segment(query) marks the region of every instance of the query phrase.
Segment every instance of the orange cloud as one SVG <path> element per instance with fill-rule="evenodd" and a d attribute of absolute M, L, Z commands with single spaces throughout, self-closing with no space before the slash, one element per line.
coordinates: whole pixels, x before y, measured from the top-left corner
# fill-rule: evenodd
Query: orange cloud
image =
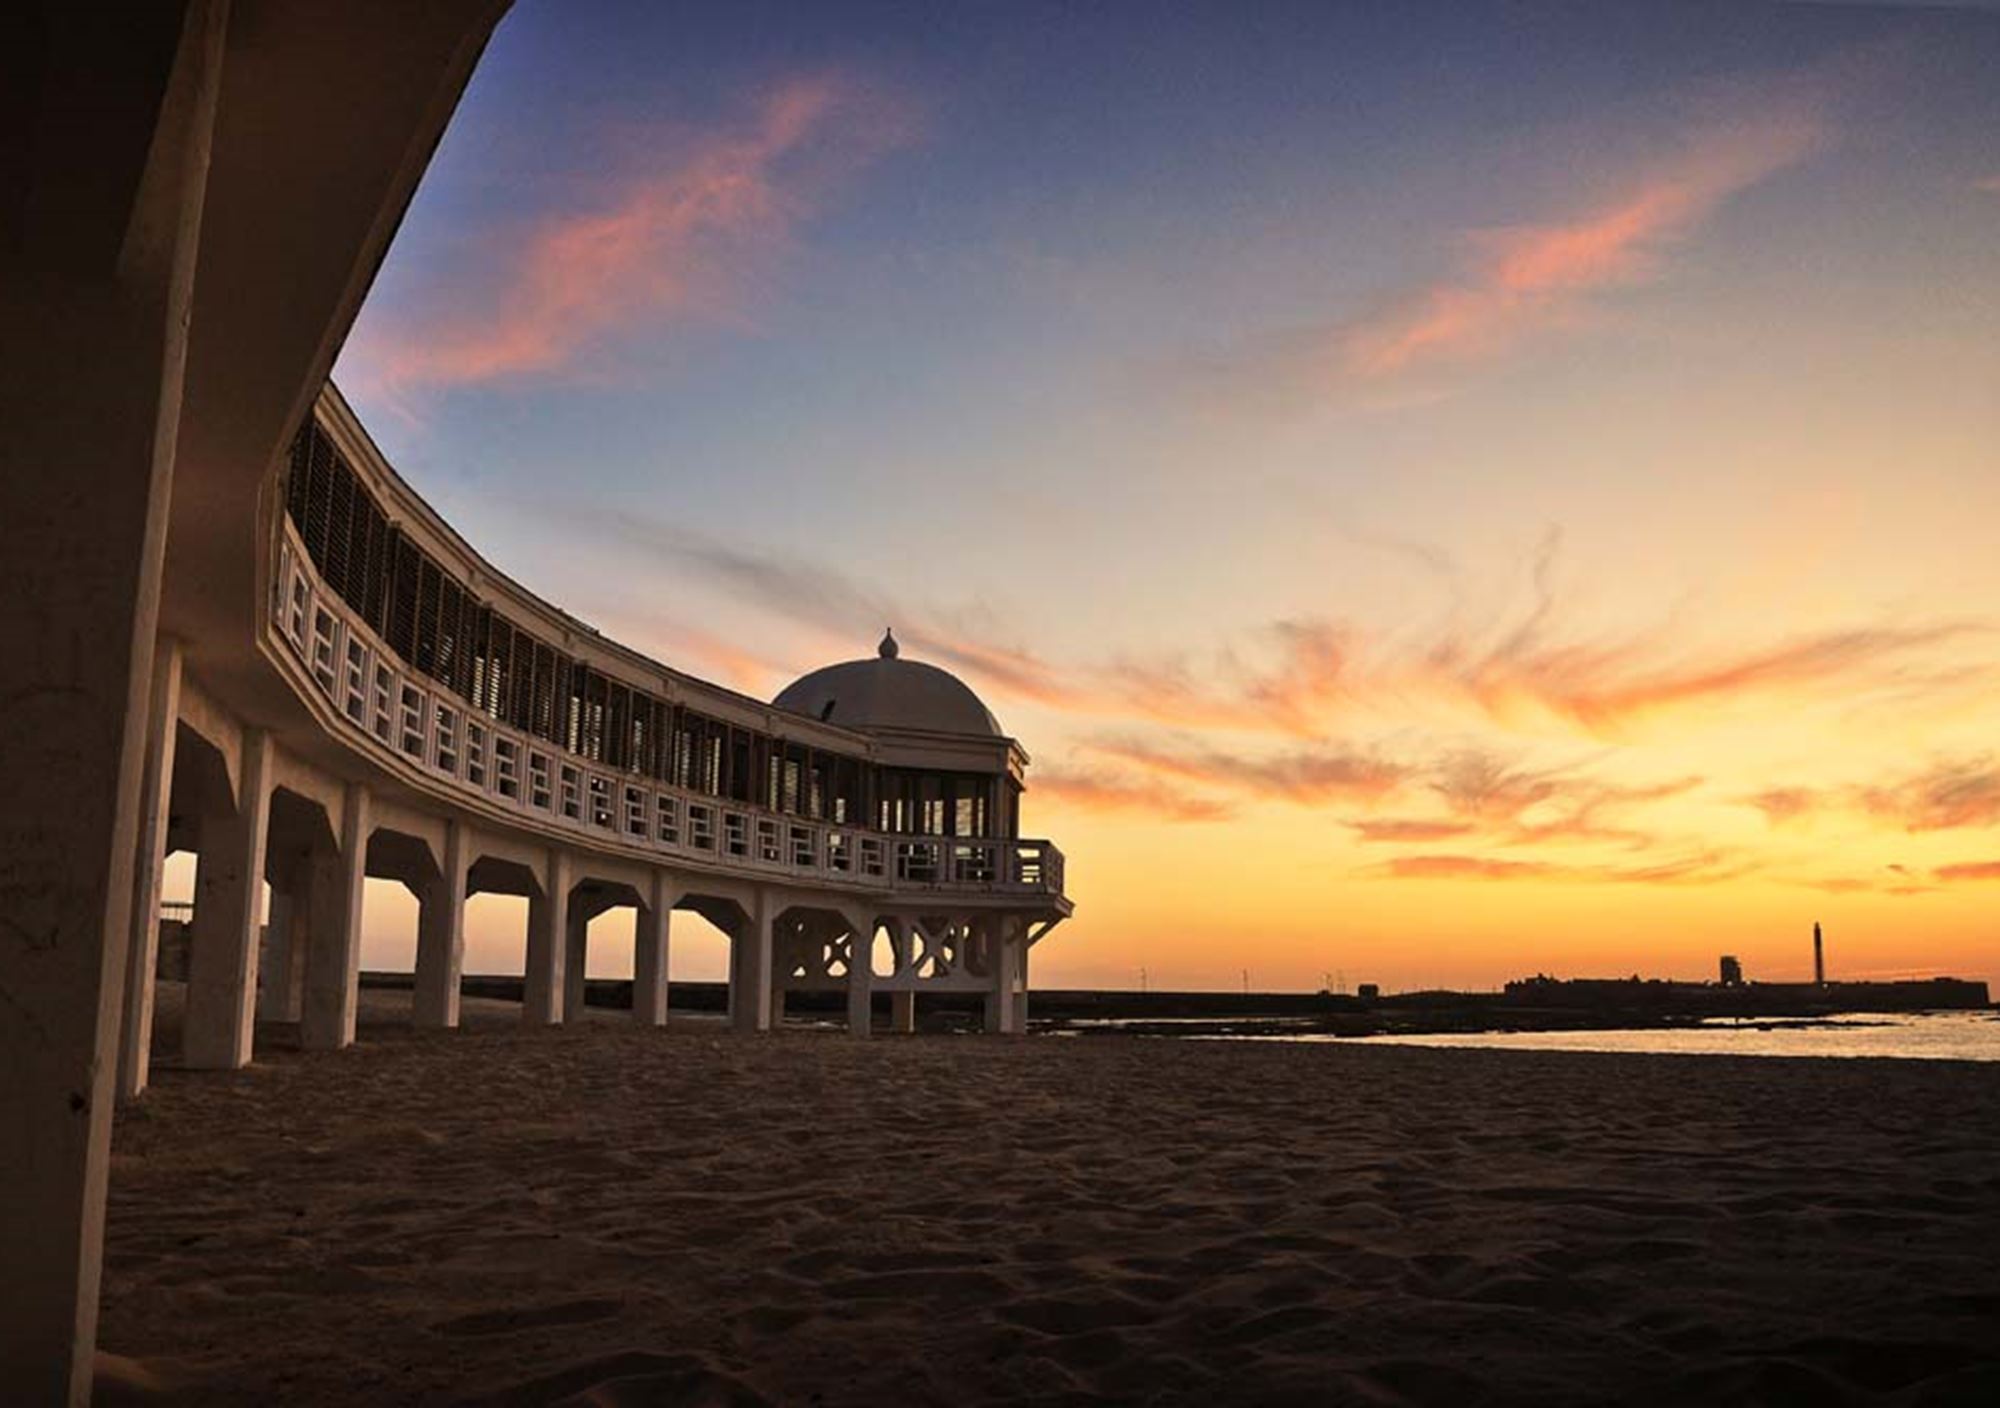
<path fill-rule="evenodd" d="M 1542 862 L 1510 860 L 1451 854 L 1432 854 L 1401 857 L 1386 862 L 1381 871 L 1396 878 L 1437 879 L 1469 878 L 1491 880 L 1542 879 L 1565 874 L 1564 868 Z"/>
<path fill-rule="evenodd" d="M 1467 879 L 1489 881 L 1539 880 L 1578 883 L 1668 885 L 1722 883 L 1752 873 L 1754 865 L 1719 852 L 1704 852 L 1643 866 L 1607 866 L 1571 865 L 1540 861 L 1521 861 L 1465 854 L 1427 854 L 1395 858 L 1371 869 L 1374 874 L 1399 879 Z"/>
<path fill-rule="evenodd" d="M 1556 539 L 1546 541 L 1534 565 L 1536 601 L 1524 619 L 1495 621 L 1487 631 L 1446 633 L 1425 645 L 1371 638 L 1350 623 L 1309 615 L 1273 619 L 1205 651 L 1061 662 L 983 638 L 1016 634 L 978 610 L 927 610 L 821 563 L 717 540 L 641 515 L 566 502 L 555 510 L 644 552 L 650 564 L 671 557 L 724 586 L 732 600 L 858 643 L 874 641 L 889 623 L 912 653 L 961 672 L 980 690 L 1077 715 L 1127 719 L 1184 729 L 1274 733 L 1311 741 L 1323 737 L 1337 716 L 1359 709 L 1404 712 L 1414 697 L 1473 709 L 1506 726 L 1528 714 L 1606 736 L 1663 711 L 1748 697 L 1852 694 L 1884 685 L 1964 688 L 1983 681 L 1990 667 L 1960 668 L 1950 676 L 1913 668 L 1920 653 L 1991 629 L 1976 622 L 1862 626 L 1801 637 L 1708 658 L 1676 654 L 1659 631 L 1592 645 L 1554 639 L 1561 604 L 1550 589 Z"/>
<path fill-rule="evenodd" d="M 2000 769 L 1991 758 L 1981 758 L 1941 762 L 1920 775 L 1890 784 L 1856 789 L 1855 798 L 1862 809 L 1877 818 L 1901 824 L 1908 832 L 1919 832 L 2000 825 Z"/>
<path fill-rule="evenodd" d="M 1407 843 L 1446 840 L 1468 835 L 1476 829 L 1472 822 L 1443 819 L 1401 818 L 1351 820 L 1347 823 L 1362 841 L 1374 843 Z"/>
<path fill-rule="evenodd" d="M 1739 800 L 1762 811 L 1770 825 L 1781 825 L 1808 814 L 1823 805 L 1823 794 L 1813 789 L 1796 787 L 1768 789 Z"/>
<path fill-rule="evenodd" d="M 1461 274 L 1428 287 L 1379 316 L 1346 330 L 1335 348 L 1335 368 L 1345 377 L 1375 381 L 1435 362 L 1488 353 L 1569 315 L 1577 301 L 1592 293 L 1656 278 L 1665 253 L 1683 241 L 1727 199 L 1804 158 L 1821 142 L 1824 128 L 1815 111 L 1789 106 L 1695 133 L 1672 159 L 1633 175 L 1621 197 L 1563 223 L 1492 231 L 1475 238 L 1478 254 Z"/>
<path fill-rule="evenodd" d="M 1978 629 L 1965 623 L 1926 626 L 1856 628 L 1804 637 L 1712 662 L 1663 667 L 1648 665 L 1637 642 L 1608 647 L 1543 646 L 1516 638 L 1501 650 L 1470 660 L 1450 643 L 1433 654 L 1430 664 L 1440 677 L 1464 691 L 1488 712 L 1503 720 L 1531 707 L 1598 731 L 1611 731 L 1668 708 L 1784 689 L 1814 688 L 1863 679 L 1901 657 L 1957 639 Z"/>
<path fill-rule="evenodd" d="M 1100 740 L 1092 746 L 1098 751 L 1159 776 L 1304 803 L 1332 800 L 1377 800 L 1394 791 L 1408 779 L 1408 770 L 1395 762 L 1335 747 L 1290 751 L 1268 756 L 1252 757 L 1211 750 L 1169 750 L 1133 739 Z"/>
<path fill-rule="evenodd" d="M 433 316 L 363 327 L 359 357 L 362 374 L 395 389 L 469 384 L 563 369 L 604 338 L 653 322 L 720 311 L 746 262 L 781 245 L 812 210 L 818 160 L 836 148 L 840 160 L 868 159 L 905 137 L 904 131 L 872 97 L 840 78 L 793 78 L 765 94 L 745 122 L 695 136 L 662 170 L 631 179 L 589 211 L 562 211 L 544 219 L 502 255 L 491 289 L 453 289 L 454 304 Z"/>
<path fill-rule="evenodd" d="M 1936 879 L 1942 882 L 1951 882 L 1973 880 L 2000 880 L 2000 861 L 1986 861 L 1950 864 L 1938 868 L 1933 872 Z"/>
<path fill-rule="evenodd" d="M 1153 780 L 1124 778 L 1098 772 L 1046 767 L 1035 770 L 1029 789 L 1036 798 L 1048 797 L 1084 810 L 1103 811 L 1140 811 L 1168 820 L 1193 822 L 1225 820 L 1234 810 L 1225 802 L 1180 793 Z"/>
<path fill-rule="evenodd" d="M 1971 183 L 1974 189 L 1984 192 L 2000 195 L 2000 174 L 1977 179 Z"/>

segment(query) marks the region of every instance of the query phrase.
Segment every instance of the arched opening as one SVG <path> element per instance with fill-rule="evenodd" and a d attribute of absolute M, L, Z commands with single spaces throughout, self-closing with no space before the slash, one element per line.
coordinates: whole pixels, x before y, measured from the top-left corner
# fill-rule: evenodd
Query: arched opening
<path fill-rule="evenodd" d="M 422 837 L 384 827 L 374 830 L 367 847 L 360 939 L 364 1019 L 403 1024 L 412 1018 L 422 904 L 440 880 L 439 860 L 430 843 Z"/>
<path fill-rule="evenodd" d="M 364 1022 L 375 1019 L 401 1019 L 409 1015 L 415 973 L 420 905 L 419 896 L 406 882 L 371 875 L 364 881 L 361 953 Z"/>
<path fill-rule="evenodd" d="M 465 1026 L 494 1025 L 502 1021 L 519 1023 L 525 1012 L 530 930 L 543 885 L 533 869 L 521 862 L 494 856 L 481 856 L 468 868 L 464 924 L 465 943 L 460 982 L 460 1023 Z"/>
<path fill-rule="evenodd" d="M 677 989 L 682 984 L 714 985 L 726 983 L 729 969 L 730 936 L 696 909 L 680 908 L 672 914 L 669 971 L 670 979 Z"/>

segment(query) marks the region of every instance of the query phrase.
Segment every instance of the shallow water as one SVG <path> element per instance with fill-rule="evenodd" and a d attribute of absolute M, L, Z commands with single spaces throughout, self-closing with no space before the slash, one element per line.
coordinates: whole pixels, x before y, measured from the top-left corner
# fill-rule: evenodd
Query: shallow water
<path fill-rule="evenodd" d="M 1490 1047 L 1523 1050 L 1770 1056 L 1885 1057 L 1910 1059 L 2000 1061 L 2000 1015 L 1988 1012 L 1860 1015 L 1837 1017 L 1816 1023 L 1756 1022 L 1719 1019 L 1686 1028 L 1631 1030 L 1461 1033 L 1344 1038 L 1356 1042 L 1450 1047 Z M 1282 1041 L 1344 1040 L 1318 1036 L 1264 1038 Z"/>

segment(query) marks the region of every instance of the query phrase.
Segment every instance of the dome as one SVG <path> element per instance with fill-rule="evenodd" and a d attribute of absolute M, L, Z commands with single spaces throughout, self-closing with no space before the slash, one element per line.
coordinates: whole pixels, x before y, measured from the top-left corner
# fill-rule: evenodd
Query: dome
<path fill-rule="evenodd" d="M 775 706 L 838 725 L 865 730 L 882 728 L 918 730 L 974 736 L 1005 737 L 999 723 L 969 687 L 947 671 L 928 664 L 900 659 L 898 643 L 886 632 L 876 658 L 837 663 L 809 673 L 780 692 L 773 701 Z"/>

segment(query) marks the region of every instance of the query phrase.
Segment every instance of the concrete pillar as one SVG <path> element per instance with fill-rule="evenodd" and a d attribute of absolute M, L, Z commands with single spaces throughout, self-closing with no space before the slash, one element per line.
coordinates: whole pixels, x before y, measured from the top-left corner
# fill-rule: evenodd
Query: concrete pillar
<path fill-rule="evenodd" d="M 530 1025 L 560 1024 L 563 1015 L 564 981 L 571 864 L 566 852 L 551 848 L 546 861 L 541 894 L 530 897 L 524 991 L 523 1020 Z"/>
<path fill-rule="evenodd" d="M 635 922 L 634 953 L 633 1016 L 638 1025 L 665 1026 L 667 1022 L 669 995 L 670 918 L 675 888 L 668 872 L 655 870 L 647 900 L 638 909 Z"/>
<path fill-rule="evenodd" d="M 110 17 L 60 5 L 5 9 L 8 180 L 0 185 L 0 427 L 0 515 L 10 547 L 0 558 L 0 653 L 6 661 L 0 708 L 0 988 L 0 1256 L 10 1290 L 0 1320 L 0 1383 L 9 1402 L 84 1404 L 90 1395 L 112 1116 L 119 1077 L 145 762 L 163 556 L 226 16 L 220 4 L 138 7 Z"/>
<path fill-rule="evenodd" d="M 464 922 L 470 855 L 468 828 L 459 821 L 447 821 L 440 875 L 434 878 L 421 899 L 412 1019 L 417 1027 L 447 1029 L 459 1026 L 464 942 Z"/>
<path fill-rule="evenodd" d="M 567 1023 L 581 1022 L 585 1016 L 587 1001 L 586 976 L 589 924 L 594 915 L 592 906 L 572 900 L 568 909 L 565 935 L 563 1020 Z"/>
<path fill-rule="evenodd" d="M 357 1022 L 364 886 L 368 843 L 373 831 L 371 798 L 365 786 L 349 783 L 344 794 L 340 850 L 336 856 L 314 857 L 310 887 L 311 945 L 307 963 L 305 997 L 301 1021 L 301 1045 L 310 1050 L 336 1050 L 353 1044 Z"/>
<path fill-rule="evenodd" d="M 1028 966 L 1031 947 L 1025 922 L 1018 940 L 1018 946 L 1014 962 L 1014 972 L 1018 987 L 1011 1014 L 1012 1025 L 1009 1029 L 1010 1035 L 1025 1035 L 1027 1031 L 1029 1000 L 1029 987 Z"/>
<path fill-rule="evenodd" d="M 890 1031 L 899 1034 L 911 1034 L 915 1032 L 916 994 L 912 991 L 896 991 L 891 994 Z"/>
<path fill-rule="evenodd" d="M 729 1014 L 732 1027 L 739 1032 L 768 1032 L 772 1023 L 774 901 L 760 889 L 748 914 L 744 918 L 732 940 L 730 953 Z"/>
<path fill-rule="evenodd" d="M 301 1020 L 303 984 L 310 930 L 310 878 L 302 864 L 272 878 L 261 963 L 257 1011 L 259 1020 L 293 1022 Z"/>
<path fill-rule="evenodd" d="M 870 1035 L 872 1028 L 872 983 L 871 952 L 873 940 L 873 920 L 862 923 L 850 917 L 850 950 L 847 976 L 848 1026 L 850 1034 L 863 1037 Z"/>
<path fill-rule="evenodd" d="M 1012 1034 L 1016 1028 L 1016 1010 L 1019 998 L 1017 976 L 1019 959 L 1025 940 L 1012 920 L 996 921 L 991 940 L 991 987 L 984 999 L 984 1030 L 992 1034 Z"/>
<path fill-rule="evenodd" d="M 136 1097 L 148 1084 L 156 985 L 161 897 L 178 720 L 182 657 L 179 641 L 162 637 L 156 649 L 149 697 L 143 769 L 138 806 L 139 836 L 136 851 L 118 1091 L 122 1098 Z"/>
<path fill-rule="evenodd" d="M 193 1069 L 232 1069 L 248 1064 L 252 1054 L 261 926 L 260 917 L 270 801 L 271 741 L 261 729 L 244 731 L 235 814 L 203 818 L 190 941 L 190 966 L 184 1044 L 185 1063 Z"/>

